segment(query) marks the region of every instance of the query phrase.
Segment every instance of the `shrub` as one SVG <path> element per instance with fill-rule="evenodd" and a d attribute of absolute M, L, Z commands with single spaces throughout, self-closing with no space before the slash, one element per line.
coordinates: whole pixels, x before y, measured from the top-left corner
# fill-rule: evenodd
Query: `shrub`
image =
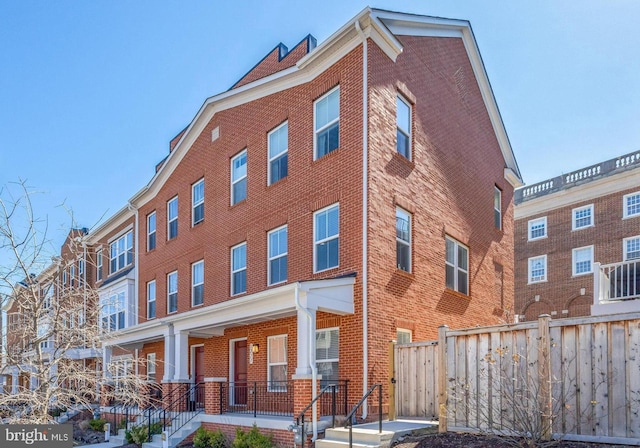
<path fill-rule="evenodd" d="M 86 431 L 90 426 L 89 420 L 83 420 L 78 423 L 79 430 L 80 429 Z"/>
<path fill-rule="evenodd" d="M 155 422 L 150 425 L 150 434 L 152 435 L 157 434 L 161 434 L 162 432 L 162 423 L 160 422 Z"/>
<path fill-rule="evenodd" d="M 265 435 L 260 433 L 256 425 L 254 424 L 251 430 L 246 433 L 239 428 L 236 429 L 236 437 L 232 444 L 232 448 L 272 448 L 275 446 L 272 441 L 272 435 Z"/>
<path fill-rule="evenodd" d="M 127 443 L 132 443 L 137 445 L 141 447 L 143 443 L 147 442 L 149 434 L 147 426 L 133 426 L 125 432 L 125 436 Z"/>
<path fill-rule="evenodd" d="M 52 417 L 58 417 L 67 410 L 64 406 L 59 406 L 51 408 L 48 410 L 48 414 Z"/>
<path fill-rule="evenodd" d="M 93 419 L 89 421 L 89 425 L 93 430 L 98 431 L 103 431 L 104 425 L 106 424 L 106 420 L 99 418 L 101 419 Z"/>
<path fill-rule="evenodd" d="M 220 430 L 214 431 L 210 431 L 204 428 L 200 427 L 197 431 L 193 439 L 193 444 L 195 448 L 228 448 L 229 444 L 224 434 Z"/>

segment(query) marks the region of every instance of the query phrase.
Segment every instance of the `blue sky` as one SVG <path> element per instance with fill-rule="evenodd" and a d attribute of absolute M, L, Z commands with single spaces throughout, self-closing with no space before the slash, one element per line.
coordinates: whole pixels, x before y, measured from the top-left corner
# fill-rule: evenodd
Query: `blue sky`
<path fill-rule="evenodd" d="M 310 32 L 321 42 L 367 5 L 392 10 L 470 20 L 509 136 L 525 181 L 533 183 L 629 152 L 640 150 L 640 26 L 640 2 L 636 0 L 481 0 L 365 1 L 326 0 L 319 2 L 268 1 L 112 0 L 0 0 L 0 186 L 23 178 L 37 193 L 33 199 L 38 217 L 47 218 L 54 251 L 59 249 L 71 221 L 66 209 L 72 209 L 76 226 L 94 227 L 101 219 L 119 210 L 153 175 L 155 164 L 167 155 L 169 140 L 188 124 L 207 97 L 227 89 L 279 42 L 292 47 Z"/>

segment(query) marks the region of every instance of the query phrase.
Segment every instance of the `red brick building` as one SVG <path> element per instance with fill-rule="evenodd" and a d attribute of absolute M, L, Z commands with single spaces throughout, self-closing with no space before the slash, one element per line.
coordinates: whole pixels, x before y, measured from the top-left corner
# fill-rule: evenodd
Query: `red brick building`
<path fill-rule="evenodd" d="M 640 240 L 640 153 L 632 153 L 516 190 L 515 203 L 516 292 L 515 297 L 516 312 L 521 319 L 532 320 L 545 313 L 557 318 L 636 311 L 640 310 Z"/>

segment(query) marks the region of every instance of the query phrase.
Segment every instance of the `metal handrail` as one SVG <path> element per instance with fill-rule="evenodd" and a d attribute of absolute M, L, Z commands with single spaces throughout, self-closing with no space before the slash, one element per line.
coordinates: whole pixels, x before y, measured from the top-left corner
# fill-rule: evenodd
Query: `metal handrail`
<path fill-rule="evenodd" d="M 175 407 L 179 406 L 183 399 L 186 409 L 189 409 L 189 398 L 193 395 L 198 396 L 198 392 L 204 385 L 204 383 L 195 383 L 184 392 L 179 394 L 177 398 L 176 398 L 168 404 L 163 404 L 162 408 L 158 409 L 153 412 L 151 408 L 148 409 L 147 421 L 148 435 L 148 441 L 150 442 L 152 438 L 151 429 L 154 420 L 162 421 L 162 428 L 164 432 L 171 425 L 173 429 L 169 436 L 171 436 L 190 421 L 197 415 L 205 411 L 202 408 L 193 410 L 190 416 L 179 425 L 174 427 L 173 422 L 184 417 L 184 413 L 180 412 L 172 418 L 167 419 L 167 411 L 172 412 L 171 410 Z M 170 396 L 174 395 L 175 391 L 180 389 L 174 389 L 170 395 Z"/>
<path fill-rule="evenodd" d="M 302 439 L 301 444 L 301 448 L 304 448 L 305 438 L 305 414 L 330 388 L 332 391 L 332 428 L 335 427 L 336 403 L 336 396 L 335 392 L 337 384 L 329 384 L 321 389 L 318 395 L 300 412 L 296 418 L 296 426 L 301 428 L 301 433 Z"/>
<path fill-rule="evenodd" d="M 352 437 L 353 419 L 357 410 L 373 392 L 378 387 L 378 419 L 379 433 L 383 432 L 382 431 L 382 384 L 374 384 L 369 390 L 352 409 L 350 413 L 346 416 L 346 424 L 349 428 L 349 447 L 352 448 Z"/>

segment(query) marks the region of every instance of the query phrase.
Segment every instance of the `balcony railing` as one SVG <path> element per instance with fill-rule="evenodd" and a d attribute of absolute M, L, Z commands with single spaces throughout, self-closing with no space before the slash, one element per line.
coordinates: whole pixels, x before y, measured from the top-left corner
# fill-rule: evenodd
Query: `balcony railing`
<path fill-rule="evenodd" d="M 594 300 L 594 304 L 635 299 L 640 299 L 640 259 L 604 265 L 595 264 L 594 289 L 595 295 Z"/>

